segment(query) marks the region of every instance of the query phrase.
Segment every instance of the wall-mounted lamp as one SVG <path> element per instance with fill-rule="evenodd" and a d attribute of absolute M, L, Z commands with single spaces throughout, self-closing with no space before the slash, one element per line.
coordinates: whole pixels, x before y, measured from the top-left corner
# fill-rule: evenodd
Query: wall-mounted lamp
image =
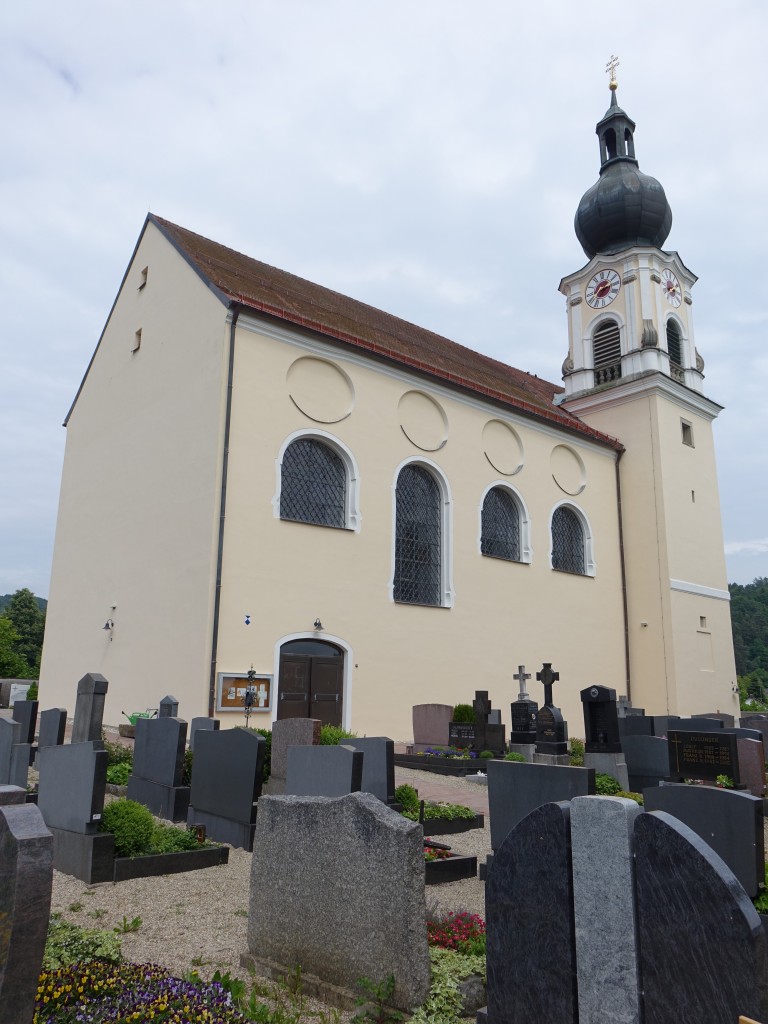
<path fill-rule="evenodd" d="M 105 623 L 102 628 L 106 631 L 110 631 L 114 629 L 114 622 L 110 617 Z"/>
<path fill-rule="evenodd" d="M 646 621 L 642 621 L 641 620 L 640 625 L 643 628 L 647 628 L 648 626 L 648 622 Z"/>
<path fill-rule="evenodd" d="M 318 618 L 316 618 L 313 625 L 315 630 L 319 631 L 323 629 L 322 623 L 321 621 L 318 616 Z"/>

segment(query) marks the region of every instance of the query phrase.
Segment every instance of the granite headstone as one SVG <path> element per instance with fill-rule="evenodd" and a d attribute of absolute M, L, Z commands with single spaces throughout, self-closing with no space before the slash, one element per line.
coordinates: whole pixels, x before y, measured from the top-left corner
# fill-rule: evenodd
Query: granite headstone
<path fill-rule="evenodd" d="M 293 746 L 288 749 L 287 762 L 286 795 L 313 796 L 338 797 L 361 791 L 364 759 L 363 751 L 341 744 L 332 746 Z"/>
<path fill-rule="evenodd" d="M 148 807 L 155 816 L 171 821 L 186 821 L 190 798 L 190 788 L 182 783 L 186 742 L 187 722 L 174 717 L 163 716 L 153 719 L 138 719 L 136 726 L 132 774 L 128 778 L 127 797 Z"/>
<path fill-rule="evenodd" d="M 40 713 L 39 720 L 38 747 L 60 745 L 64 742 L 67 714 L 66 709 L 58 708 L 45 709 Z"/>
<path fill-rule="evenodd" d="M 444 704 L 433 703 L 427 704 L 414 705 L 412 709 L 413 737 L 413 747 L 416 752 L 437 746 L 444 746 L 448 743 L 449 733 L 449 726 L 453 713 L 453 706 Z"/>
<path fill-rule="evenodd" d="M 72 744 L 92 741 L 101 742 L 102 728 L 105 700 L 108 687 L 108 682 L 104 676 L 98 673 L 88 673 L 79 680 L 77 688 L 77 693 L 71 739 Z"/>
<path fill-rule="evenodd" d="M 393 803 L 395 798 L 394 742 L 386 737 L 366 737 L 350 739 L 347 745 L 363 752 L 364 756 L 360 791 L 370 793 L 387 803 Z"/>
<path fill-rule="evenodd" d="M 287 768 L 287 752 L 291 746 L 317 746 L 320 742 L 321 719 L 290 718 L 276 721 L 272 726 L 271 765 L 270 777 L 264 791 L 265 795 L 282 795 L 285 791 Z"/>
<path fill-rule="evenodd" d="M 39 701 L 35 700 L 25 700 L 16 700 L 13 707 L 13 719 L 21 724 L 20 743 L 30 744 L 34 744 L 37 722 Z"/>
<path fill-rule="evenodd" d="M 252 850 L 256 816 L 256 805 L 261 793 L 266 743 L 263 735 L 241 728 L 216 731 L 202 731 L 197 734 L 191 784 L 190 803 L 187 820 L 189 826 L 205 824 L 209 838 L 248 850 Z"/>
<path fill-rule="evenodd" d="M 668 741 L 662 737 L 642 735 L 627 735 L 621 740 L 628 771 L 630 791 L 641 792 L 647 787 L 658 785 L 663 780 L 669 778 L 669 754 Z"/>
<path fill-rule="evenodd" d="M 221 724 L 219 720 L 201 716 L 192 718 L 190 723 L 189 740 L 190 749 L 194 752 L 195 737 L 197 732 L 202 731 L 214 731 L 219 730 Z"/>

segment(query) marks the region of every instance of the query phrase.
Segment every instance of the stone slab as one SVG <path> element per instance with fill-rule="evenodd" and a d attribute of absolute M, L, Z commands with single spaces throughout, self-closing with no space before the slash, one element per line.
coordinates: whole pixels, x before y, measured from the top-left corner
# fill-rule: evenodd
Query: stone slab
<path fill-rule="evenodd" d="M 521 754 L 525 758 L 528 763 L 532 763 L 534 758 L 535 750 L 535 742 L 523 743 L 510 742 L 508 745 L 509 751 Z"/>
<path fill-rule="evenodd" d="M 386 737 L 367 737 L 351 739 L 347 745 L 363 752 L 364 758 L 360 791 L 371 793 L 387 804 L 394 802 L 395 779 L 394 774 L 394 742 Z"/>
<path fill-rule="evenodd" d="M 486 882 L 486 908 L 488 1024 L 530 1024 L 541 1021 L 550 1024 L 573 1024 L 577 1020 L 576 957 L 574 934 L 569 811 L 568 802 L 547 804 L 534 810 L 505 837 L 490 866 Z"/>
<path fill-rule="evenodd" d="M 253 850 L 255 827 L 256 808 L 254 808 L 254 822 L 241 822 L 205 811 L 199 810 L 190 805 L 187 816 L 187 824 L 189 828 L 204 824 L 206 831 L 206 837 L 216 842 L 225 843 L 233 847 L 243 849 L 249 852 Z"/>
<path fill-rule="evenodd" d="M 768 1019 L 768 953 L 766 933 L 753 905 L 729 868 L 691 829 L 662 811 L 639 814 L 635 823 L 637 917 L 644 1000 L 644 1024 L 667 1024 L 671 1021 L 695 1021 L 699 1024 L 721 1024 L 739 1019 L 740 1014 L 760 1020 Z"/>
<path fill-rule="evenodd" d="M 53 840 L 38 809 L 34 804 L 0 806 L 0 974 L 0 1024 L 26 1024 L 33 1019 L 36 992 L 41 969 L 50 913 L 53 871 Z"/>
<path fill-rule="evenodd" d="M 735 722 L 734 716 L 717 711 L 713 712 L 698 714 L 694 714 L 690 717 L 694 719 L 706 718 L 721 721 L 726 728 L 731 728 L 734 726 Z"/>
<path fill-rule="evenodd" d="M 754 898 L 765 879 L 764 819 L 762 799 L 741 791 L 719 789 L 711 786 L 694 786 L 683 784 L 667 783 L 644 790 L 644 806 L 647 811 L 663 811 L 682 822 L 693 831 L 717 853 L 729 867 L 750 897 Z"/>
<path fill-rule="evenodd" d="M 607 753 L 585 752 L 584 757 L 584 766 L 594 768 L 596 773 L 607 774 L 616 779 L 624 792 L 629 791 L 629 778 L 627 765 L 623 753 Z"/>
<path fill-rule="evenodd" d="M 293 746 L 288 749 L 286 787 L 286 795 L 301 796 L 321 796 L 333 798 L 361 791 L 364 757 L 363 752 L 346 745 L 324 746 Z"/>
<path fill-rule="evenodd" d="M 595 791 L 595 769 L 576 767 L 566 767 L 493 760 L 488 762 L 488 792 L 491 836 L 491 847 L 497 852 L 510 830 L 535 809 L 545 804 L 591 794 Z"/>
<path fill-rule="evenodd" d="M 570 766 L 570 757 L 568 753 L 559 754 L 541 753 L 537 744 L 535 748 L 534 758 L 533 759 L 534 763 L 544 765 L 566 767 Z"/>
<path fill-rule="evenodd" d="M 59 746 L 40 747 L 38 754 L 39 772 L 38 795 L 38 805 L 49 828 L 82 833 L 92 833 L 97 832 L 103 809 L 106 787 L 106 776 L 108 757 L 100 742 L 93 741 Z"/>
<path fill-rule="evenodd" d="M 394 1006 L 407 1011 L 424 1002 L 430 986 L 429 958 L 424 923 L 426 911 L 421 827 L 389 809 L 369 793 L 353 793 L 338 799 L 315 797 L 264 797 L 260 804 L 252 862 L 248 935 L 249 952 L 291 967 L 298 965 L 332 984 L 352 989 L 359 978 L 383 979 L 392 973 L 395 979 Z"/>
<path fill-rule="evenodd" d="M 676 728 L 677 723 L 681 721 L 680 716 L 664 715 L 650 716 L 653 722 L 653 735 L 657 737 L 666 737 L 670 728 Z"/>
<path fill-rule="evenodd" d="M 249 825 L 256 820 L 256 803 L 261 793 L 266 742 L 263 736 L 242 728 L 197 733 L 191 784 L 189 820 L 197 820 L 193 815 L 205 812 L 215 816 Z"/>
<path fill-rule="evenodd" d="M 740 726 L 744 728 L 754 729 L 760 732 L 762 736 L 764 744 L 768 746 L 768 716 L 751 715 L 740 718 Z"/>
<path fill-rule="evenodd" d="M 319 719 L 299 718 L 291 718 L 275 721 L 272 730 L 270 783 L 279 780 L 285 781 L 287 773 L 287 752 L 290 746 L 307 746 L 320 745 L 320 731 L 322 723 Z"/>
<path fill-rule="evenodd" d="M 182 780 L 187 731 L 187 722 L 174 717 L 165 716 L 161 718 L 149 719 L 139 719 L 136 724 L 133 760 L 133 776 L 168 787 L 181 787 Z"/>
<path fill-rule="evenodd" d="M 654 722 L 653 718 L 645 716 L 626 716 L 619 719 L 619 733 L 622 740 L 626 736 L 643 735 L 654 736 Z"/>
<path fill-rule="evenodd" d="M 737 751 L 741 784 L 746 786 L 749 792 L 754 796 L 762 798 L 766 791 L 766 779 L 764 746 L 761 734 L 757 733 L 758 739 L 748 738 L 738 734 L 749 730 L 733 730 L 737 735 Z"/>
<path fill-rule="evenodd" d="M 708 732 L 718 732 L 724 728 L 723 720 L 700 717 L 697 718 L 691 717 L 689 718 L 679 718 L 670 723 L 668 729 L 673 729 L 677 731 Z"/>
<path fill-rule="evenodd" d="M 88 673 L 78 681 L 77 693 L 71 739 L 72 744 L 93 741 L 101 741 L 104 708 L 108 682 L 104 676 L 99 673 Z"/>
<path fill-rule="evenodd" d="M 55 828 L 49 828 L 53 836 L 53 858 L 54 868 L 63 873 L 77 878 L 89 885 L 113 881 L 114 859 L 114 836 L 109 833 L 98 833 L 86 834 Z"/>
<path fill-rule="evenodd" d="M 0 785 L 0 806 L 16 805 L 26 803 L 27 792 L 24 788 L 9 784 L 7 785 Z"/>
<path fill-rule="evenodd" d="M 13 719 L 21 724 L 21 730 L 19 743 L 34 744 L 37 722 L 39 701 L 35 700 L 28 700 L 16 700 L 13 707 Z"/>
<path fill-rule="evenodd" d="M 198 731 L 216 731 L 220 729 L 220 720 L 200 716 L 192 718 L 190 723 L 189 738 L 189 747 L 193 752 L 195 745 L 195 736 Z"/>
<path fill-rule="evenodd" d="M 633 832 L 635 820 L 642 811 L 633 800 L 596 796 L 573 798 L 570 811 L 576 955 L 578 986 L 579 1024 L 641 1024 L 641 1005 L 635 925 L 633 859 Z"/>
<path fill-rule="evenodd" d="M 448 744 L 449 727 L 453 714 L 453 706 L 435 703 L 414 705 L 412 709 L 412 716 L 414 748 L 417 752 L 426 748 L 438 746 L 444 746 Z"/>
<path fill-rule="evenodd" d="M 630 791 L 641 792 L 650 786 L 658 785 L 660 781 L 669 778 L 669 752 L 668 741 L 663 737 L 642 735 L 633 736 L 627 735 L 621 740 L 629 777 Z"/>
<path fill-rule="evenodd" d="M 0 784 L 19 784 L 11 783 L 13 748 L 21 743 L 21 724 L 9 718 L 0 718 Z"/>
<path fill-rule="evenodd" d="M 67 715 L 66 709 L 58 708 L 51 708 L 41 712 L 39 719 L 38 747 L 63 744 L 65 734 Z"/>

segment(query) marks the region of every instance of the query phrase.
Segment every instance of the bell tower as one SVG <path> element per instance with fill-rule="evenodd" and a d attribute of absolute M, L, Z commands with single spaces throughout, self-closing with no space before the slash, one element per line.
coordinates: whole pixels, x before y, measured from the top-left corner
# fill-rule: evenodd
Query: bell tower
<path fill-rule="evenodd" d="M 564 394 L 560 404 L 591 426 L 618 438 L 626 448 L 618 465 L 619 511 L 623 531 L 631 695 L 634 703 L 651 713 L 692 714 L 717 710 L 739 715 L 712 427 L 721 407 L 703 394 L 704 363 L 695 347 L 691 291 L 697 279 L 675 252 L 662 249 L 672 226 L 672 213 L 661 183 L 640 171 L 635 148 L 635 123 L 617 104 L 616 59 L 611 58 L 610 106 L 596 127 L 600 157 L 599 179 L 582 197 L 575 216 L 575 231 L 589 262 L 560 282 L 568 319 L 569 351 L 563 365 Z"/>

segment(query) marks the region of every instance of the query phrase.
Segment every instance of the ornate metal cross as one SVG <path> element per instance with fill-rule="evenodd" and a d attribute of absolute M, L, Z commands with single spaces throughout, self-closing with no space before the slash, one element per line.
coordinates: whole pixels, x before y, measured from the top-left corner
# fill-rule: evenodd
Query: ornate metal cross
<path fill-rule="evenodd" d="M 536 679 L 544 684 L 545 696 L 544 702 L 545 706 L 553 706 L 552 701 L 552 687 L 553 683 L 559 680 L 559 673 L 552 670 L 551 663 L 543 663 L 542 670 L 536 673 Z"/>
<path fill-rule="evenodd" d="M 528 696 L 525 685 L 526 680 L 531 679 L 531 674 L 525 672 L 525 665 L 518 665 L 518 672 L 512 677 L 519 682 L 519 688 L 520 692 L 517 700 L 525 700 Z"/>
<path fill-rule="evenodd" d="M 619 58 L 612 54 L 606 66 L 605 71 L 610 74 L 610 84 L 616 84 L 616 77 L 615 73 L 616 67 L 618 67 L 620 63 Z"/>

